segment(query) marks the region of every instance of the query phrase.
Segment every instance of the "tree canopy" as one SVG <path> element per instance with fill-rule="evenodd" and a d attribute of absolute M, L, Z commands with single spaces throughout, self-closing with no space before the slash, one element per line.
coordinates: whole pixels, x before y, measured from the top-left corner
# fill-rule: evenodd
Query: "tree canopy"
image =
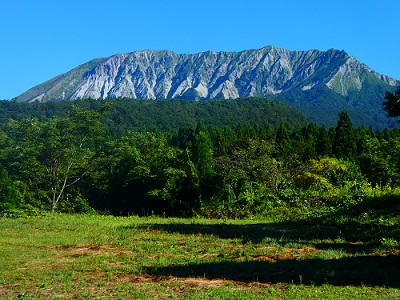
<path fill-rule="evenodd" d="M 398 87 L 394 93 L 387 91 L 385 94 L 385 100 L 383 103 L 384 108 L 387 113 L 388 113 L 388 117 L 399 117 L 400 115 L 400 87 Z M 400 124 L 400 119 L 398 121 Z"/>
<path fill-rule="evenodd" d="M 28 207 L 47 211 L 80 212 L 94 210 L 117 215 L 142 215 L 155 214 L 176 216 L 243 217 L 259 213 L 281 203 L 307 203 L 314 199 L 324 199 L 341 206 L 348 196 L 366 190 L 359 187 L 397 187 L 400 183 L 400 159 L 397 153 L 400 148 L 400 129 L 393 129 L 373 132 L 372 128 L 355 127 L 346 111 L 341 112 L 335 129 L 312 123 L 299 123 L 295 126 L 285 120 L 277 125 L 269 115 L 262 118 L 265 108 L 258 100 L 252 100 L 245 104 L 233 102 L 233 111 L 240 113 L 242 106 L 244 114 L 252 114 L 257 117 L 248 119 L 258 122 L 243 122 L 241 118 L 227 122 L 228 126 L 219 126 L 197 115 L 197 121 L 174 129 L 148 127 L 123 121 L 119 123 L 115 110 L 117 106 L 86 101 L 79 107 L 71 107 L 62 114 L 11 120 L 0 133 L 0 212 L 15 208 L 24 209 Z M 212 114 L 210 109 L 217 110 L 229 102 L 216 102 L 203 111 L 225 120 L 224 109 L 219 114 Z M 187 103 L 173 101 L 160 104 L 175 109 Z M 138 108 L 145 109 L 154 102 L 142 102 Z M 172 119 L 177 116 L 165 113 L 157 117 Z M 132 115 L 132 122 L 136 122 L 140 116 Z M 272 107 L 276 104 L 272 102 L 266 106 Z M 112 126 L 106 122 L 116 122 Z"/>

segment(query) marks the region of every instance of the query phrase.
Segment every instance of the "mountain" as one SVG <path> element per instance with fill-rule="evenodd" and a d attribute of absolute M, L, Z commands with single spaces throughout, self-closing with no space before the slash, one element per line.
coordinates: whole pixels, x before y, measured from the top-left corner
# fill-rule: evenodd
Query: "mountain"
<path fill-rule="evenodd" d="M 387 76 L 379 74 L 350 56 L 346 52 L 332 49 L 327 51 L 312 50 L 306 51 L 291 51 L 270 46 L 265 48 L 235 52 L 205 52 L 194 54 L 179 54 L 169 51 L 154 51 L 148 50 L 116 55 L 106 58 L 93 60 L 31 89 L 19 96 L 17 102 L 72 100 L 83 98 L 120 98 L 157 99 L 169 98 L 195 100 L 257 96 L 265 96 L 283 101 L 290 104 L 304 113 L 313 121 L 333 126 L 341 109 L 346 109 L 355 121 L 355 125 L 372 125 L 377 128 L 390 126 L 382 107 L 383 98 L 385 91 L 394 89 L 400 82 Z"/>

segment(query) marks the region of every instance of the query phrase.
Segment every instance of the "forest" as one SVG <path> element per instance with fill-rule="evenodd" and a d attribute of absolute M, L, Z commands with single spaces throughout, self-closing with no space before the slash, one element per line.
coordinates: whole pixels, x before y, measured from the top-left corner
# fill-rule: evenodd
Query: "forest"
<path fill-rule="evenodd" d="M 276 101 L 254 98 L 227 101 L 206 101 L 199 103 L 180 100 L 138 101 L 127 99 L 98 101 L 89 99 L 72 102 L 20 104 L 10 101 L 0 103 L 1 116 L 0 127 L 0 216 L 38 215 L 47 212 L 82 213 L 147 216 L 152 215 L 185 217 L 200 216 L 216 218 L 245 218 L 279 213 L 288 216 L 288 212 L 310 212 L 343 209 L 377 197 L 398 198 L 400 181 L 400 128 L 377 131 L 363 127 L 354 128 L 346 110 L 340 113 L 336 127 L 308 123 L 305 117 L 293 109 Z"/>

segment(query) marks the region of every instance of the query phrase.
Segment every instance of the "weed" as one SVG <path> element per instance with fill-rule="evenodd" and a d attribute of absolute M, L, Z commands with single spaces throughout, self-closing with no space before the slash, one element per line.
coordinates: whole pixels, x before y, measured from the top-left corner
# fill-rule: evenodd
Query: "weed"
<path fill-rule="evenodd" d="M 387 249 L 394 249 L 399 248 L 400 245 L 398 241 L 392 238 L 382 237 L 379 241 L 382 247 L 383 247 Z"/>

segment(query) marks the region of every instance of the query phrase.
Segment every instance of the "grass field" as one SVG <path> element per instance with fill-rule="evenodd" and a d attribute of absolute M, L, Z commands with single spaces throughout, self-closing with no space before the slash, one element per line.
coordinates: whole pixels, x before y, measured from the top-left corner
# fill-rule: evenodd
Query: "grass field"
<path fill-rule="evenodd" d="M 78 215 L 53 215 L 40 217 L 0 219 L 0 297 L 25 299 L 48 298 L 98 298 L 161 299 L 174 298 L 197 299 L 299 299 L 396 299 L 400 297 L 400 239 L 398 226 L 373 226 L 317 225 L 305 222 L 273 222 L 262 220 L 227 220 L 120 217 Z"/>

